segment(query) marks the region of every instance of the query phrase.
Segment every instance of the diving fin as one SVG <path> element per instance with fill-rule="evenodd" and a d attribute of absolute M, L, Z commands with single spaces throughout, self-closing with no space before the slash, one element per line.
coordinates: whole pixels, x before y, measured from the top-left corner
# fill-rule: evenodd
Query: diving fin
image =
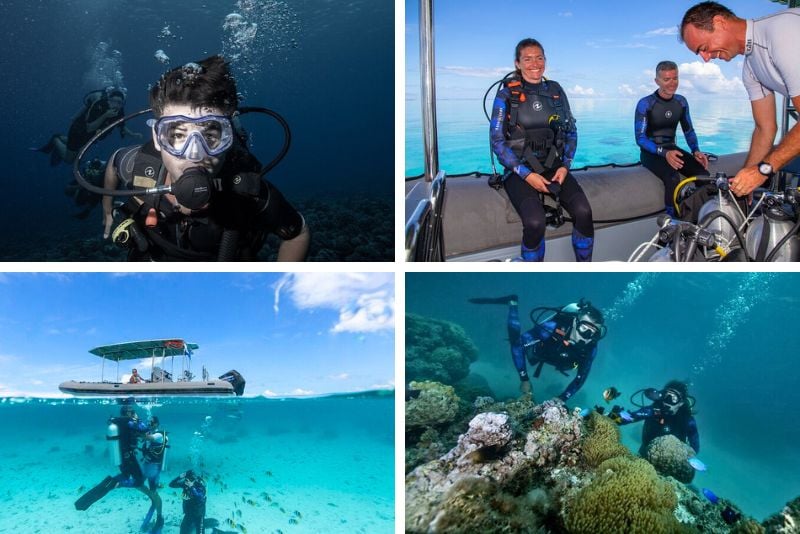
<path fill-rule="evenodd" d="M 41 147 L 30 147 L 29 150 L 34 151 L 45 153 L 50 153 L 54 148 L 54 139 L 57 137 L 54 134 L 47 143 Z"/>
<path fill-rule="evenodd" d="M 104 480 L 79 498 L 75 503 L 75 507 L 77 510 L 84 511 L 88 509 L 91 505 L 105 496 L 108 492 L 117 487 L 117 483 L 116 479 L 108 475 Z"/>
<path fill-rule="evenodd" d="M 153 528 L 151 529 L 149 534 L 162 534 L 162 530 L 164 523 L 164 521 L 163 516 L 158 516 L 155 524 Z"/>
<path fill-rule="evenodd" d="M 512 302 L 518 302 L 518 296 L 514 294 L 504 296 L 495 298 L 488 297 L 484 298 L 472 298 L 468 299 L 469 302 L 475 304 L 502 304 L 504 305 L 509 304 Z"/>
<path fill-rule="evenodd" d="M 155 505 L 151 504 L 151 505 L 140 528 L 141 531 L 146 531 L 149 523 L 155 510 Z"/>

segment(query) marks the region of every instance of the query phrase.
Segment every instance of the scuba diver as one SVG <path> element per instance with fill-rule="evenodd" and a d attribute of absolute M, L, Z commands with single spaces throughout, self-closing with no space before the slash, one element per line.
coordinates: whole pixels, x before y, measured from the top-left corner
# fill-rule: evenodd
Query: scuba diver
<path fill-rule="evenodd" d="M 72 215 L 79 220 L 85 220 L 91 212 L 101 201 L 101 196 L 85 189 L 74 179 L 64 189 L 64 195 L 72 198 L 76 205 L 84 208 L 79 212 Z M 86 163 L 83 168 L 83 175 L 89 183 L 97 187 L 102 187 L 104 180 L 105 168 L 107 162 L 98 158 L 94 158 Z"/>
<path fill-rule="evenodd" d="M 290 141 L 288 126 L 278 115 L 262 108 L 237 108 L 239 100 L 235 82 L 224 59 L 217 54 L 197 63 L 189 63 L 165 73 L 150 91 L 150 103 L 155 119 L 151 119 L 152 137 L 146 144 L 118 149 L 108 161 L 102 189 L 85 183 L 77 163 L 74 167 L 76 179 L 88 190 L 102 194 L 104 236 L 127 249 L 129 261 L 206 261 L 255 260 L 269 233 L 275 234 L 283 240 L 278 251 L 278 261 L 300 261 L 305 259 L 309 244 L 309 231 L 303 217 L 263 175 L 285 156 Z M 277 118 L 286 131 L 286 140 L 279 156 L 263 167 L 247 148 L 247 137 L 239 124 L 239 115 L 252 111 L 264 113 Z M 114 210 L 113 197 L 127 197 L 127 202 Z M 80 151 L 78 161 L 94 142 L 95 137 Z M 112 233 L 115 211 L 122 219 Z M 125 119 L 151 111 L 145 109 Z"/>
<path fill-rule="evenodd" d="M 672 434 L 682 442 L 687 442 L 698 455 L 700 451 L 700 445 L 697 424 L 692 411 L 695 401 L 694 397 L 688 394 L 688 388 L 685 382 L 670 380 L 661 391 L 654 388 L 643 389 L 634 393 L 629 400 L 640 409 L 633 412 L 628 412 L 616 405 L 609 415 L 618 425 L 624 425 L 644 420 L 644 425 L 642 431 L 642 443 L 639 450 L 640 456 L 644 456 L 648 445 L 652 440 L 663 435 Z M 635 397 L 640 394 L 653 402 L 648 406 L 643 406 L 641 402 L 636 402 Z"/>
<path fill-rule="evenodd" d="M 125 116 L 124 105 L 126 97 L 124 88 L 108 87 L 109 88 L 88 92 L 83 99 L 83 106 L 72 119 L 68 135 L 54 134 L 47 144 L 39 148 L 31 148 L 31 150 L 50 154 L 50 165 L 55 166 L 62 161 L 72 165 L 76 157 L 77 152 L 94 136 L 100 131 L 105 129 L 112 123 Z M 124 121 L 119 123 L 120 136 L 131 135 L 137 137 L 142 135 L 130 130 L 125 126 Z M 110 129 L 98 138 L 103 139 L 110 133 Z"/>
<path fill-rule="evenodd" d="M 655 81 L 658 88 L 655 92 L 639 100 L 636 107 L 634 124 L 636 141 L 640 148 L 640 158 L 642 165 L 658 177 L 664 183 L 664 200 L 666 213 L 672 217 L 676 216 L 673 199 L 674 191 L 679 184 L 680 174 L 689 177 L 701 175 L 708 176 L 708 158 L 699 148 L 698 139 L 693 127 L 686 98 L 676 92 L 679 84 L 678 65 L 671 61 L 662 61 L 657 64 Z M 675 137 L 678 124 L 680 124 L 692 153 L 686 151 L 677 146 Z"/>
<path fill-rule="evenodd" d="M 180 530 L 180 534 L 202 534 L 204 531 L 204 522 L 207 496 L 205 483 L 203 477 L 195 474 L 192 470 L 188 470 L 177 477 L 170 482 L 169 486 L 173 488 L 182 488 L 183 506 L 184 517 L 181 523 Z"/>
<path fill-rule="evenodd" d="M 147 425 L 139 420 L 131 401 L 125 400 L 121 408 L 120 416 L 110 418 L 107 435 L 112 460 L 120 468 L 120 473 L 114 476 L 108 476 L 101 482 L 78 499 L 75 503 L 76 510 L 84 511 L 112 490 L 119 487 L 134 488 L 140 491 L 149 497 L 151 501 L 151 509 L 155 509 L 157 515 L 155 524 L 150 531 L 151 534 L 160 534 L 164 523 L 161 500 L 157 492 L 145 487 L 143 473 L 136 457 L 136 453 L 139 436 L 147 430 Z"/>
<path fill-rule="evenodd" d="M 148 427 L 142 441 L 141 449 L 143 460 L 142 471 L 148 482 L 150 489 L 154 491 L 158 489 L 159 476 L 164 468 L 165 458 L 169 440 L 166 432 L 159 428 L 159 420 L 157 416 L 151 416 L 148 420 Z"/>
<path fill-rule="evenodd" d="M 591 207 L 583 190 L 569 170 L 577 148 L 577 131 L 566 94 L 557 82 L 544 78 L 546 59 L 542 44 L 534 39 L 524 39 L 517 44 L 515 51 L 515 73 L 503 80 L 494 101 L 490 123 L 490 137 L 492 151 L 506 170 L 501 184 L 522 221 L 523 229 L 520 260 L 525 261 L 544 261 L 545 251 L 546 210 L 540 195 L 549 194 L 555 198 L 557 204 L 563 206 L 573 219 L 572 243 L 576 261 L 591 261 L 594 242 L 594 231 Z"/>
<path fill-rule="evenodd" d="M 526 358 L 532 366 L 536 366 L 533 376 L 538 378 L 545 363 L 550 365 L 566 376 L 568 370 L 576 369 L 576 376 L 558 398 L 564 402 L 571 398 L 584 384 L 597 353 L 597 342 L 607 334 L 602 313 L 589 302 L 582 299 L 576 303 L 569 304 L 561 308 L 538 307 L 531 310 L 530 315 L 534 327 L 522 334 L 518 308 L 518 298 L 516 294 L 495 298 L 473 298 L 468 301 L 477 304 L 498 304 L 509 305 L 507 326 L 513 363 L 520 377 L 520 390 L 523 395 L 531 396 L 530 380 L 526 367 Z"/>

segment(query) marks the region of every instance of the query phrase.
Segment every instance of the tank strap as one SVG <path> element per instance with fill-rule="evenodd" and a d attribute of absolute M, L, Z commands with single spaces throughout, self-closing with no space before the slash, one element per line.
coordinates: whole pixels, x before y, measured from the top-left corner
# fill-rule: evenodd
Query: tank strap
<path fill-rule="evenodd" d="M 519 107 L 522 102 L 525 102 L 526 98 L 525 94 L 522 89 L 522 83 L 520 79 L 513 76 L 509 81 L 505 83 L 505 87 L 509 90 L 510 94 L 509 99 L 509 113 L 508 128 L 513 129 L 516 127 L 517 123 Z"/>
<path fill-rule="evenodd" d="M 770 225 L 765 215 L 763 215 L 763 222 L 761 232 L 759 245 L 756 254 L 755 261 L 764 261 L 766 257 L 768 250 L 770 234 Z"/>

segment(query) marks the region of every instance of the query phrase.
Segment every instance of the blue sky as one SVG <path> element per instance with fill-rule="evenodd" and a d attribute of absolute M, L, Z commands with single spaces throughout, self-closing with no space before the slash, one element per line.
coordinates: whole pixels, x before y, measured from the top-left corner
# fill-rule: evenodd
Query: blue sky
<path fill-rule="evenodd" d="M 96 346 L 127 341 L 178 337 L 200 345 L 193 358 L 192 369 L 198 377 L 204 364 L 214 377 L 235 368 L 247 379 L 245 395 L 287 396 L 324 394 L 394 387 L 394 273 L 0 273 L 0 396 L 59 396 L 58 383 L 69 379 L 100 380 L 100 359 L 87 352 Z M 148 361 L 135 364 L 140 371 L 150 369 Z M 128 365 L 120 364 L 120 372 L 129 373 Z"/>
<path fill-rule="evenodd" d="M 513 69 L 514 47 L 521 38 L 534 37 L 543 44 L 547 57 L 546 76 L 561 83 L 570 98 L 606 98 L 643 96 L 657 89 L 653 81 L 655 65 L 662 60 L 672 60 L 679 64 L 681 81 L 679 92 L 687 96 L 747 99 L 741 83 L 741 55 L 729 63 L 715 61 L 705 64 L 677 40 L 677 27 L 685 11 L 697 2 L 684 0 L 663 2 L 566 0 L 557 2 L 494 0 L 437 0 L 434 7 L 437 79 L 437 98 L 469 98 L 480 97 L 490 84 Z M 406 0 L 406 95 L 413 98 L 419 96 L 418 0 Z M 722 2 L 742 18 L 754 18 L 778 11 L 787 7 L 767 0 L 728 0 Z"/>

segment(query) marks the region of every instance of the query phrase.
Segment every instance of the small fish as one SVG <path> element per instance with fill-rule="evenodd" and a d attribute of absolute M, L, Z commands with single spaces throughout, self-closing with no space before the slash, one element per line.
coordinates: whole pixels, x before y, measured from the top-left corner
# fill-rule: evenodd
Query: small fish
<path fill-rule="evenodd" d="M 706 471 L 707 469 L 706 465 L 700 460 L 696 457 L 692 457 L 688 459 L 689 464 L 696 470 L 699 471 Z"/>
<path fill-rule="evenodd" d="M 279 509 L 282 513 L 286 513 L 286 511 L 283 507 L 279 507 Z"/>
<path fill-rule="evenodd" d="M 248 504 L 252 506 L 257 506 L 257 502 L 251 499 L 247 499 L 246 502 Z"/>
<path fill-rule="evenodd" d="M 236 509 L 236 515 L 240 518 L 242 517 L 242 513 L 241 509 Z"/>
<path fill-rule="evenodd" d="M 583 419 L 584 418 L 588 417 L 591 412 L 592 411 L 588 408 L 585 408 L 581 410 L 580 415 Z"/>
<path fill-rule="evenodd" d="M 256 479 L 255 478 L 251 476 L 250 478 L 249 476 L 249 480 L 254 483 L 256 482 Z"/>
<path fill-rule="evenodd" d="M 292 513 L 298 518 L 302 518 L 302 516 L 300 512 L 296 510 Z"/>
<path fill-rule="evenodd" d="M 293 517 L 289 519 L 289 524 L 297 524 L 299 523 L 297 519 Z"/>
<path fill-rule="evenodd" d="M 271 477 L 273 476 L 273 473 L 270 471 L 265 471 L 265 475 Z"/>
<path fill-rule="evenodd" d="M 619 397 L 621 394 L 616 387 L 612 386 L 603 391 L 603 396 L 604 400 L 608 403 Z"/>
<path fill-rule="evenodd" d="M 246 499 L 243 495 L 241 499 L 243 503 L 246 503 Z"/>
<path fill-rule="evenodd" d="M 262 491 L 261 496 L 266 502 L 271 502 L 272 500 L 268 493 L 267 492 L 263 492 Z"/>
<path fill-rule="evenodd" d="M 705 488 L 701 490 L 703 494 L 712 504 L 716 504 L 719 502 L 719 498 L 716 496 L 712 490 Z"/>
<path fill-rule="evenodd" d="M 85 492 L 86 487 L 84 486 L 86 485 L 83 485 L 79 487 L 77 491 L 78 493 L 82 493 Z"/>

